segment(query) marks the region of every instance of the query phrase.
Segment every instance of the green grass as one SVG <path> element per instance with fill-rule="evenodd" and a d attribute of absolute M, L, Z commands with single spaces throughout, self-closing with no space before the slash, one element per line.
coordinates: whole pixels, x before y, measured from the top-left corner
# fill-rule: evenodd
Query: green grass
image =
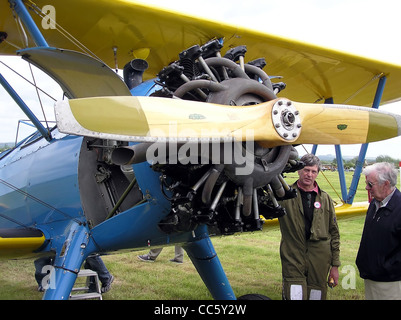
<path fill-rule="evenodd" d="M 174 247 L 167 247 L 162 252 L 155 263 L 147 263 L 139 261 L 136 256 L 148 251 L 126 252 L 102 256 L 109 270 L 115 277 L 112 290 L 102 296 L 106 300 L 125 300 L 129 299 L 146 300 L 186 300 L 213 299 L 187 256 L 184 257 L 184 264 L 178 265 L 168 262 L 174 255 Z M 216 250 L 235 293 L 238 296 L 251 293 L 259 293 L 276 300 L 281 299 L 281 265 L 279 255 L 280 232 L 277 227 L 264 232 L 249 233 L 224 237 L 217 237 L 212 239 Z M 364 217 L 356 217 L 339 220 L 341 238 L 341 250 L 340 285 L 328 292 L 328 299 L 335 300 L 343 300 L 364 299 L 364 291 L 363 282 L 359 277 L 358 271 L 354 263 L 363 227 Z M 20 260 L 0 261 L 0 300 L 36 300 L 42 298 L 42 294 L 36 291 L 33 260 Z M 319 183 L 322 188 L 331 194 L 334 200 L 335 193 L 319 173 Z M 334 172 L 324 173 L 334 186 L 339 190 L 338 175 Z M 358 189 L 356 201 L 365 201 L 367 197 L 363 182 Z M 296 180 L 296 174 L 287 177 L 289 183 Z M 351 179 L 352 175 L 348 173 L 347 180 Z"/>
<path fill-rule="evenodd" d="M 208 300 L 212 298 L 186 254 L 182 265 L 173 264 L 168 261 L 174 256 L 174 247 L 167 247 L 162 252 L 155 263 L 147 263 L 139 261 L 136 256 L 147 251 L 119 253 L 102 257 L 111 273 L 116 277 L 111 291 L 102 297 L 106 300 L 124 300 L 128 299 L 147 300 L 194 300 L 203 299 Z M 234 291 L 237 296 L 252 293 L 262 294 L 276 300 L 281 299 L 281 267 L 279 253 L 280 232 L 277 227 L 264 232 L 258 232 L 225 237 L 213 238 L 213 243 Z M 340 285 L 329 292 L 328 298 L 334 300 L 364 299 L 363 283 L 359 277 L 354 262 L 360 239 L 363 223 L 363 216 L 339 221 L 339 225 L 341 233 L 341 253 L 342 265 L 340 272 L 345 267 L 356 272 L 355 277 L 356 285 L 354 289 L 346 289 L 342 287 L 341 282 L 348 273 L 340 273 Z M 42 294 L 36 291 L 36 284 L 34 278 L 33 259 L 14 261 L 0 261 L 0 280 L 2 284 L 0 288 L 0 300 L 8 299 L 12 300 L 21 299 L 42 299 Z"/>

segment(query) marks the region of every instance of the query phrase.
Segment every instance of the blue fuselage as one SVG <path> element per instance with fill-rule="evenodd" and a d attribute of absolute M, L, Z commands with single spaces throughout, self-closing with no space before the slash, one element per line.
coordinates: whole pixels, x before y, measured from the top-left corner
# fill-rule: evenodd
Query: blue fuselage
<path fill-rule="evenodd" d="M 78 173 L 79 152 L 82 142 L 82 137 L 68 136 L 61 134 L 54 129 L 53 133 L 55 137 L 50 143 L 39 135 L 34 135 L 18 145 L 14 150 L 8 152 L 0 161 L 0 179 L 7 184 L 0 183 L 0 194 L 1 212 L 3 216 L 0 220 L 0 228 L 17 228 L 16 222 L 24 226 L 42 229 L 46 230 L 52 224 L 73 219 L 85 220 L 81 205 L 78 183 Z"/>

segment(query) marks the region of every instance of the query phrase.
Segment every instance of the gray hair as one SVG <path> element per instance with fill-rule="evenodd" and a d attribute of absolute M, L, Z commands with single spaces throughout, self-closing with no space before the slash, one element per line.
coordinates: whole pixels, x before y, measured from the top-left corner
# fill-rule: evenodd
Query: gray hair
<path fill-rule="evenodd" d="M 319 158 L 313 154 L 306 154 L 299 160 L 302 161 L 305 165 L 306 166 L 313 166 L 317 165 L 318 167 L 318 171 L 322 170 L 321 169 L 321 163 Z"/>
<path fill-rule="evenodd" d="M 372 165 L 367 166 L 363 171 L 363 174 L 366 176 L 370 175 L 371 173 L 376 172 L 377 174 L 377 178 L 379 183 L 382 184 L 386 181 L 389 181 L 391 186 L 393 187 L 397 184 L 397 180 L 398 172 L 397 170 L 392 163 L 384 162 L 379 162 Z"/>

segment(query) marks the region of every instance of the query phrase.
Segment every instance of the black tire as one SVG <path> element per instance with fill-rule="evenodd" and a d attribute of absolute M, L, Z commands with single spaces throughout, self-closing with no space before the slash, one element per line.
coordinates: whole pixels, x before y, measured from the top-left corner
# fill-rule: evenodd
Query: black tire
<path fill-rule="evenodd" d="M 260 294 L 247 294 L 240 297 L 236 299 L 238 300 L 272 300 L 268 297 Z"/>

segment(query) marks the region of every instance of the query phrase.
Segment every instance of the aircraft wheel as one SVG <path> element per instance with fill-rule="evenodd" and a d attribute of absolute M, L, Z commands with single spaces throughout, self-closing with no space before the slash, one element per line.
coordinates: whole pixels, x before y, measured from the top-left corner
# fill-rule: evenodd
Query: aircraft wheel
<path fill-rule="evenodd" d="M 245 295 L 241 296 L 236 300 L 272 300 L 268 297 L 260 294 L 247 294 Z"/>

